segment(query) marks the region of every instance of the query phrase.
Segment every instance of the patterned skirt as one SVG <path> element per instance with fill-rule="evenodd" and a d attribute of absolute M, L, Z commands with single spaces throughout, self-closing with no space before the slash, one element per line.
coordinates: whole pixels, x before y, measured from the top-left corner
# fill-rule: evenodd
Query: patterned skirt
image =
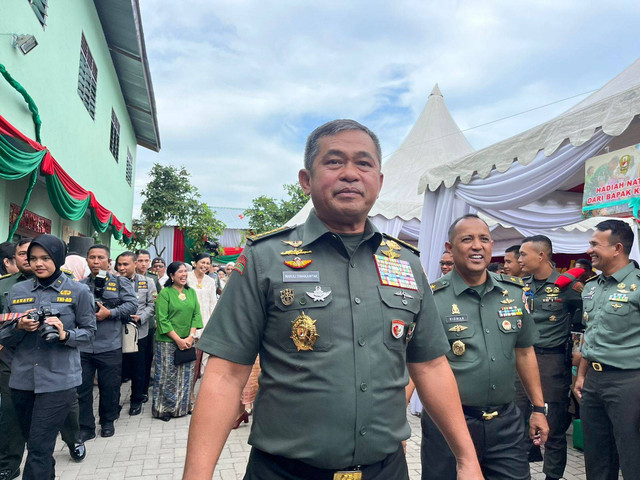
<path fill-rule="evenodd" d="M 155 361 L 153 393 L 152 415 L 157 418 L 168 415 L 175 417 L 183 416 L 193 409 L 193 404 L 190 394 L 192 385 L 195 381 L 195 361 L 174 366 L 174 353 L 178 346 L 173 342 L 159 342 L 155 344 Z"/>

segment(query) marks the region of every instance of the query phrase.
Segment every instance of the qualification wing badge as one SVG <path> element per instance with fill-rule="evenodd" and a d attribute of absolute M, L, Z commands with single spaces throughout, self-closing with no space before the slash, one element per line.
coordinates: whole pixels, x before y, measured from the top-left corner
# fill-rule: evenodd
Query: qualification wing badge
<path fill-rule="evenodd" d="M 310 250 L 303 250 L 296 248 L 292 249 L 294 250 L 290 250 L 283 252 L 281 252 L 281 255 L 285 256 L 290 255 L 296 255 L 296 256 L 308 254 L 312 253 L 312 251 Z"/>
<path fill-rule="evenodd" d="M 284 264 L 289 267 L 295 269 L 302 269 L 306 267 L 313 262 L 312 261 L 311 259 L 305 260 L 300 259 L 299 257 L 296 257 L 292 260 L 290 260 L 284 261 Z"/>
<path fill-rule="evenodd" d="M 301 246 L 302 245 L 302 241 L 284 240 L 282 240 L 282 244 L 283 243 L 290 246 L 294 248 L 297 248 Z"/>
<path fill-rule="evenodd" d="M 306 292 L 306 293 L 309 297 L 313 299 L 314 302 L 321 301 L 319 302 L 324 302 L 325 298 L 332 293 L 331 292 L 330 290 L 326 292 L 322 290 L 321 286 L 316 286 L 313 292 Z"/>
<path fill-rule="evenodd" d="M 459 324 L 449 328 L 450 333 L 451 332 L 459 333 L 469 328 L 467 326 L 459 325 Z"/>
<path fill-rule="evenodd" d="M 451 314 L 454 315 L 459 315 L 460 313 L 460 311 L 457 305 L 456 304 L 452 304 Z"/>
<path fill-rule="evenodd" d="M 303 350 L 313 350 L 313 347 L 318 337 L 316 325 L 315 327 L 316 320 L 313 320 L 303 312 L 293 321 L 291 337 L 298 351 Z"/>

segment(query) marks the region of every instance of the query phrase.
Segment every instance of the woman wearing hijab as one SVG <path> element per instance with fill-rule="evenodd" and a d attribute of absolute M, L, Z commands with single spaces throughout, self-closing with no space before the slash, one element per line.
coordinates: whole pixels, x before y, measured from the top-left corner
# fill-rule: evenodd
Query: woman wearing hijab
<path fill-rule="evenodd" d="M 168 422 L 172 417 L 179 417 L 191 412 L 193 404 L 190 394 L 195 375 L 195 354 L 192 361 L 176 364 L 176 350 L 184 351 L 193 348 L 196 329 L 203 328 L 200 309 L 196 293 L 187 283 L 188 272 L 184 262 L 172 262 L 167 269 L 168 279 L 156 299 L 156 357 L 153 392 L 152 416 Z"/>
<path fill-rule="evenodd" d="M 40 480 L 54 478 L 54 464 L 53 453 L 57 436 L 76 396 L 76 388 L 82 381 L 79 346 L 89 344 L 95 335 L 96 327 L 93 297 L 87 287 L 70 279 L 59 271 L 65 260 L 66 244 L 53 235 L 41 235 L 32 241 L 27 251 L 30 266 L 36 278 L 18 283 L 11 288 L 7 301 L 9 312 L 20 315 L 8 327 L 0 330 L 0 344 L 15 347 L 15 355 L 13 360 L 9 385 L 20 426 L 27 441 L 28 453 L 22 479 L 35 479 Z"/>

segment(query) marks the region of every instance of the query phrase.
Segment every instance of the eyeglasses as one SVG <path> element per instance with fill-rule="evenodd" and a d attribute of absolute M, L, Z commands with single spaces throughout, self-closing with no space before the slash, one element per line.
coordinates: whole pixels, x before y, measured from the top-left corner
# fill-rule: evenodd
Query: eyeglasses
<path fill-rule="evenodd" d="M 441 261 L 439 262 L 440 266 L 453 266 L 454 264 L 454 262 L 450 261 Z"/>

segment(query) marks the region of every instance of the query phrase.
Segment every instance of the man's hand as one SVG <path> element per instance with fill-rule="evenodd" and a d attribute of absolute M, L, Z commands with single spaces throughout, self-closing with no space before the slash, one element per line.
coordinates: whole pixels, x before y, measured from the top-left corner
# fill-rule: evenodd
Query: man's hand
<path fill-rule="evenodd" d="M 585 377 L 578 374 L 576 381 L 574 385 L 574 393 L 579 400 L 582 400 L 583 389 Z"/>
<path fill-rule="evenodd" d="M 98 321 L 102 321 L 110 317 L 111 315 L 111 311 L 104 306 L 101 302 L 96 301 L 96 305 L 97 304 L 99 308 L 98 312 L 96 312 L 95 316 Z"/>
<path fill-rule="evenodd" d="M 541 446 L 545 444 L 547 440 L 549 432 L 548 424 L 545 415 L 541 413 L 533 412 L 530 417 L 529 424 L 529 437 L 533 440 L 533 444 L 537 446 Z"/>
<path fill-rule="evenodd" d="M 141 319 L 140 316 L 136 315 L 130 315 L 131 318 L 137 323 L 139 323 Z"/>

